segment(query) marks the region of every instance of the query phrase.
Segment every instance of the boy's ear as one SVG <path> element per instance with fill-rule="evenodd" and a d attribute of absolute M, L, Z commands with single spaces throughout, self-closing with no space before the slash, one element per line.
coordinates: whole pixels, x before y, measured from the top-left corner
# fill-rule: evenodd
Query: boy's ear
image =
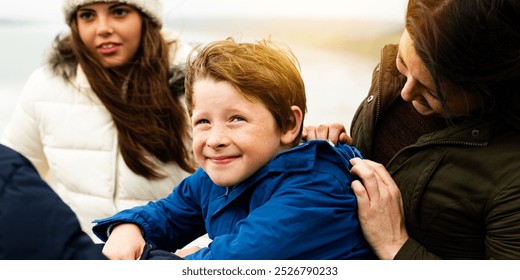
<path fill-rule="evenodd" d="M 300 136 L 301 132 L 302 122 L 303 118 L 303 114 L 301 110 L 298 106 L 293 105 L 291 108 L 293 114 L 294 120 L 294 127 L 293 127 L 282 133 L 281 140 L 282 144 L 285 144 L 290 145 L 294 142 L 296 138 Z"/>

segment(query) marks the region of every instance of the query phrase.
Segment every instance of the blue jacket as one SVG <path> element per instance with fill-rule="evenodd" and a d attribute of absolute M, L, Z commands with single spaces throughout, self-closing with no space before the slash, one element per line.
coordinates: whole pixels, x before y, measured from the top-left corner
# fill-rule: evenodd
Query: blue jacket
<path fill-rule="evenodd" d="M 349 170 L 349 159 L 362 156 L 357 150 L 344 144 L 337 149 L 324 141 L 311 141 L 277 155 L 274 159 L 248 179 L 232 187 L 220 187 L 214 184 L 202 169 L 198 169 L 195 173 L 184 180 L 168 197 L 146 205 L 122 211 L 111 217 L 95 221 L 94 232 L 103 240 L 107 240 L 107 230 L 110 225 L 117 222 L 130 222 L 138 224 L 141 228 L 146 241 L 161 249 L 172 251 L 182 247 L 199 236 L 207 232 L 212 241 L 208 248 L 203 248 L 185 259 L 373 259 L 374 255 L 363 237 L 357 217 L 357 202 L 350 186 L 352 179 Z"/>
<path fill-rule="evenodd" d="M 67 259 L 105 259 L 101 252 L 102 247 L 95 245 L 89 236 L 81 230 L 80 225 L 74 213 L 42 179 L 29 161 L 20 154 L 3 145 L 0 145 L 0 259 L 52 259 L 56 260 Z"/>

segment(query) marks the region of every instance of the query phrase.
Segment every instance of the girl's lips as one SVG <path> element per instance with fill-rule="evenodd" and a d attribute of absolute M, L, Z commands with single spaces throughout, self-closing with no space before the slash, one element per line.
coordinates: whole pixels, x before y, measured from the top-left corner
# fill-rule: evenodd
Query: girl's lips
<path fill-rule="evenodd" d="M 111 43 L 106 43 L 108 44 L 103 44 L 101 45 L 97 48 L 100 53 L 106 55 L 110 55 L 116 53 L 120 46 L 119 44 Z"/>

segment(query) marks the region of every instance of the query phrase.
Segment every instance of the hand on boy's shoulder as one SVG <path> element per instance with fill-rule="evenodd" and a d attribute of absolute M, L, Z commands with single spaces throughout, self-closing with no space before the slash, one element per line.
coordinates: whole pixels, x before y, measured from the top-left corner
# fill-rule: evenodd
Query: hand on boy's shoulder
<path fill-rule="evenodd" d="M 314 140 L 329 140 L 335 145 L 342 143 L 350 145 L 352 144 L 352 139 L 348 134 L 347 136 L 346 130 L 343 124 L 339 123 L 331 123 L 327 124 L 321 124 L 317 126 L 311 125 L 304 126 L 302 134 L 302 138 L 307 141 Z"/>

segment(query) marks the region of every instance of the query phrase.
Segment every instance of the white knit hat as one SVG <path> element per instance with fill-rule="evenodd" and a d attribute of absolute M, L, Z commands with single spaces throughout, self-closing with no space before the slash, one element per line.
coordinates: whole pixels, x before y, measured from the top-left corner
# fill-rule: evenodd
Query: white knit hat
<path fill-rule="evenodd" d="M 66 23 L 69 24 L 77 9 L 81 6 L 93 3 L 102 2 L 118 2 L 128 4 L 133 6 L 140 10 L 145 14 L 149 16 L 153 21 L 162 26 L 162 6 L 160 0 L 63 0 L 63 10 L 65 17 Z"/>

